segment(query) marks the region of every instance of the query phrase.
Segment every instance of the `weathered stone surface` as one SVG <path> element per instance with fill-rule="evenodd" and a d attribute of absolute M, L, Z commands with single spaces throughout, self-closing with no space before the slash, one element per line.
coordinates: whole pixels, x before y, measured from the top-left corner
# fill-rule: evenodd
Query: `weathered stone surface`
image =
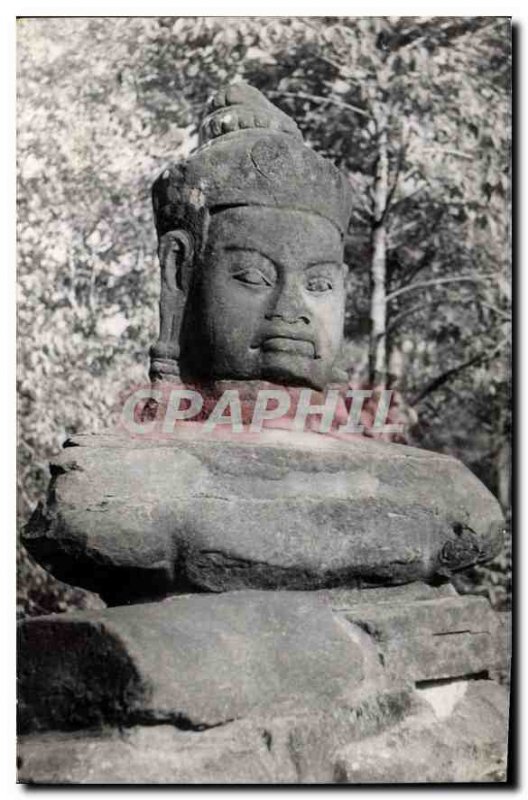
<path fill-rule="evenodd" d="M 185 732 L 166 724 L 100 733 L 85 731 L 67 734 L 46 734 L 22 736 L 19 741 L 19 781 L 26 783 L 214 783 L 229 784 L 252 783 L 256 784 L 333 782 L 334 768 L 331 754 L 352 741 L 375 732 L 384 725 L 400 720 L 411 704 L 406 694 L 386 693 L 353 709 L 313 710 L 310 714 L 300 713 L 285 717 L 268 715 L 254 719 L 234 722 L 204 732 Z"/>
<path fill-rule="evenodd" d="M 32 619 L 20 624 L 19 661 L 20 754 L 20 781 L 39 783 L 331 783 L 504 780 L 508 715 L 506 689 L 481 678 L 506 661 L 503 626 L 483 598 L 459 597 L 451 586 L 413 584 L 398 587 L 310 592 L 236 592 L 219 595 L 186 595 L 156 603 Z M 464 636 L 457 654 L 457 637 Z"/>
<path fill-rule="evenodd" d="M 464 597 L 453 596 L 402 604 L 379 603 L 371 606 L 360 602 L 344 613 L 346 618 L 366 631 L 375 640 L 380 655 L 388 671 L 395 676 L 406 675 L 408 679 L 416 682 L 427 681 L 501 671 L 507 668 L 508 649 L 505 645 L 501 623 L 485 598 L 468 596 Z"/>
<path fill-rule="evenodd" d="M 432 703 L 425 692 L 415 692 L 413 700 L 402 694 L 380 694 L 369 704 L 364 704 L 351 713 L 350 709 L 339 708 L 283 717 L 270 715 L 232 723 L 202 732 L 185 732 L 166 724 L 149 727 L 135 726 L 121 731 L 62 733 L 21 736 L 19 744 L 19 780 L 24 783 L 121 784 L 301 784 L 490 781 L 504 780 L 506 764 L 507 695 L 505 690 L 490 681 L 461 681 L 440 690 L 455 696 L 451 704 Z"/>
<path fill-rule="evenodd" d="M 20 625 L 19 654 L 19 714 L 21 731 L 83 728 L 95 725 L 170 722 L 182 728 L 200 729 L 265 712 L 276 713 L 358 703 L 387 689 L 427 685 L 438 679 L 484 675 L 506 664 L 507 653 L 499 651 L 502 641 L 496 616 L 483 598 L 468 598 L 423 585 L 358 591 L 298 592 L 236 592 L 219 595 L 186 595 L 157 603 L 27 620 Z"/>
<path fill-rule="evenodd" d="M 53 477 L 46 509 L 38 510 L 24 532 L 24 542 L 32 554 L 62 580 L 97 591 L 110 604 L 159 597 L 176 591 L 197 590 L 221 591 L 246 588 L 299 589 L 400 583 L 448 575 L 455 570 L 491 557 L 500 545 L 503 520 L 497 501 L 469 470 L 453 458 L 422 450 L 360 438 L 346 443 L 313 433 L 268 432 L 255 443 L 201 439 L 192 425 L 192 438 L 182 430 L 180 440 L 155 442 L 110 435 L 76 436 L 52 466 Z"/>
<path fill-rule="evenodd" d="M 200 733 L 185 733 L 169 725 L 134 728 L 121 733 L 113 731 L 105 736 L 86 733 L 21 737 L 19 744 L 19 782 L 42 784 L 267 784 L 296 782 L 295 764 L 289 759 L 270 753 L 266 743 L 267 728 L 263 725 L 259 728 L 234 723 L 226 727 Z"/>
<path fill-rule="evenodd" d="M 359 645 L 361 641 L 335 619 L 327 603 L 315 593 L 245 592 L 220 595 L 188 595 L 155 604 L 114 608 L 99 612 L 48 616 L 26 621 L 20 627 L 19 652 L 19 714 L 21 730 L 72 729 L 107 723 L 130 725 L 136 722 L 164 721 L 195 729 L 213 726 L 274 708 L 288 711 L 324 706 L 360 695 L 377 665 L 375 649 Z"/>
<path fill-rule="evenodd" d="M 424 697 L 424 707 L 420 713 L 411 715 L 400 724 L 376 736 L 348 745 L 335 755 L 335 781 L 341 783 L 408 783 L 492 782 L 505 781 L 507 776 L 508 695 L 505 689 L 491 681 L 458 682 L 461 697 L 445 713 Z M 445 693 L 453 692 L 453 686 L 444 686 L 439 690 Z"/>

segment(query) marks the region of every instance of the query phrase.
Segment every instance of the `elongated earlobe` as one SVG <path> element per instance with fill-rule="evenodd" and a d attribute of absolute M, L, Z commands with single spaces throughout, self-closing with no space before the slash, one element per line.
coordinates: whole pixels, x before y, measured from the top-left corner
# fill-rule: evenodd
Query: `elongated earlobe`
<path fill-rule="evenodd" d="M 179 374 L 179 339 L 182 318 L 188 293 L 190 289 L 194 256 L 194 241 L 192 236 L 183 229 L 177 229 L 164 233 L 159 242 L 158 253 L 161 269 L 160 318 L 160 331 L 158 339 L 150 350 L 150 377 L 153 382 L 168 379 L 175 380 Z"/>
<path fill-rule="evenodd" d="M 171 292 L 181 291 L 186 295 L 189 289 L 194 255 L 194 242 L 192 236 L 182 228 L 165 233 L 159 243 L 158 252 L 162 274 L 162 281 Z"/>

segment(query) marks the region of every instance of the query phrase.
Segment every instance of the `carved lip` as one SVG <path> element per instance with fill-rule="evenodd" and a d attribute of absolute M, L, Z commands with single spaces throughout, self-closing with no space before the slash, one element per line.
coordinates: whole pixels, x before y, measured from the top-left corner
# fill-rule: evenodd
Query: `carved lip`
<path fill-rule="evenodd" d="M 312 340 L 288 335 L 279 334 L 268 336 L 262 340 L 260 346 L 262 351 L 267 352 L 278 352 L 289 353 L 314 358 L 316 354 L 315 351 L 315 346 Z"/>

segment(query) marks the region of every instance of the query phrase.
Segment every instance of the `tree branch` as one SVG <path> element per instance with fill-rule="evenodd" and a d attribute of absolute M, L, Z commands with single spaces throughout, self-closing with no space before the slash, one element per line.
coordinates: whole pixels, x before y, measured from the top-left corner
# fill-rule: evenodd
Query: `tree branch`
<path fill-rule="evenodd" d="M 351 216 L 357 219 L 361 223 L 365 225 L 371 225 L 371 214 L 365 215 L 367 214 L 362 214 L 360 210 L 356 208 L 357 209 L 352 209 Z"/>
<path fill-rule="evenodd" d="M 362 87 L 362 83 L 351 74 L 351 69 L 345 65 L 320 53 L 314 53 L 315 57 L 336 69 L 338 74 L 339 78 L 358 87 L 361 91 Z"/>
<path fill-rule="evenodd" d="M 425 304 L 423 302 L 415 305 L 408 309 L 404 310 L 395 316 L 386 329 L 385 334 L 387 336 L 394 330 L 398 327 L 399 323 L 405 318 L 422 309 L 431 305 L 438 305 L 437 301 L 432 301 L 432 302 Z"/>
<path fill-rule="evenodd" d="M 496 307 L 488 303 L 480 301 L 480 305 L 487 308 L 491 310 L 501 317 L 507 321 L 511 321 L 511 315 Z"/>
<path fill-rule="evenodd" d="M 446 22 L 440 22 L 439 18 L 432 17 L 418 24 L 414 31 L 411 27 L 407 32 L 403 31 L 400 37 L 400 41 L 396 40 L 392 44 L 392 48 L 399 51 L 411 49 L 427 41 L 437 48 L 450 46 L 454 39 L 459 39 L 469 34 L 485 30 L 490 24 L 482 21 L 478 18 L 462 18 L 452 21 L 448 18 Z M 433 33 L 431 37 L 431 22 L 434 26 Z M 491 25 L 496 25 L 495 20 Z"/>
<path fill-rule="evenodd" d="M 439 278 L 432 280 L 407 285 L 396 290 L 387 295 L 386 302 L 392 301 L 397 297 L 403 294 L 417 289 L 457 282 L 462 282 L 466 281 L 471 282 L 485 282 L 486 280 L 494 277 L 493 275 L 477 276 L 466 275 L 466 276 Z"/>
<path fill-rule="evenodd" d="M 435 263 L 434 257 L 436 253 L 436 247 L 433 245 L 429 245 L 417 263 L 410 269 L 409 274 L 403 275 L 398 288 L 402 288 L 411 286 L 417 274 L 423 270 L 431 266 Z"/>
<path fill-rule="evenodd" d="M 440 152 L 443 154 L 471 161 L 475 160 L 477 153 L 470 153 L 458 150 L 452 148 L 434 147 L 423 147 L 421 152 Z"/>
<path fill-rule="evenodd" d="M 370 197 L 370 189 L 368 186 L 366 192 L 360 187 L 354 191 L 355 198 L 361 203 L 361 205 L 367 216 L 369 223 L 371 222 L 374 211 L 373 210 L 372 200 Z M 354 186 L 354 176 L 349 174 L 349 182 Z M 366 194 L 369 198 L 371 203 L 370 207 L 365 198 Z"/>
<path fill-rule="evenodd" d="M 429 384 L 411 400 L 410 405 L 413 407 L 419 403 L 428 395 L 435 391 L 458 374 L 470 367 L 483 362 L 488 361 L 495 357 L 505 346 L 508 340 L 504 340 L 489 354 L 485 353 L 481 353 L 462 363 L 446 371 L 432 380 Z"/>
<path fill-rule="evenodd" d="M 267 95 L 271 97 L 288 97 L 298 99 L 306 99 L 312 102 L 324 104 L 327 103 L 335 105 L 351 111 L 370 120 L 371 115 L 366 111 L 346 102 L 330 97 L 323 97 L 303 92 L 292 92 L 277 90 L 267 92 Z"/>
<path fill-rule="evenodd" d="M 426 189 L 427 185 L 424 180 L 424 185 L 417 188 L 405 195 L 399 198 L 394 204 L 394 208 L 398 206 L 418 194 L 422 192 Z"/>
<path fill-rule="evenodd" d="M 403 310 L 393 318 L 387 328 L 385 335 L 387 336 L 395 330 L 404 318 L 426 308 L 445 304 L 447 301 L 433 300 L 427 303 L 419 303 L 407 309 Z M 473 298 L 468 298 L 467 302 L 476 303 L 495 312 L 507 321 L 511 321 L 511 316 L 496 307 L 489 304 Z M 459 300 L 458 302 L 463 302 Z"/>

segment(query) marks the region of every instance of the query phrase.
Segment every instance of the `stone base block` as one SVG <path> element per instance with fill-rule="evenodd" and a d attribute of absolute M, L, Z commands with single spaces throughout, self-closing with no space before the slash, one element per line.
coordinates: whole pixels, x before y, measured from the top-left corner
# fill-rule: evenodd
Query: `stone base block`
<path fill-rule="evenodd" d="M 384 719 L 376 713 L 374 704 L 363 717 L 344 707 L 280 717 L 270 715 L 234 722 L 202 732 L 183 731 L 172 725 L 138 726 L 117 730 L 31 735 L 21 737 L 19 745 L 19 782 L 39 784 L 321 784 L 497 782 L 506 780 L 507 726 L 508 702 L 506 690 L 489 680 L 466 681 L 462 680 L 441 687 L 439 695 L 433 699 L 414 692 L 407 704 L 408 715 L 402 719 L 400 695 L 385 694 L 386 709 L 393 709 Z"/>
<path fill-rule="evenodd" d="M 307 783 L 504 780 L 508 715 L 506 690 L 492 678 L 507 667 L 507 648 L 502 626 L 484 598 L 460 597 L 449 585 L 437 588 L 415 584 L 382 589 L 305 592 L 235 592 L 222 595 L 186 595 L 157 603 L 38 618 L 21 623 L 19 645 L 20 781 L 39 783 Z"/>

